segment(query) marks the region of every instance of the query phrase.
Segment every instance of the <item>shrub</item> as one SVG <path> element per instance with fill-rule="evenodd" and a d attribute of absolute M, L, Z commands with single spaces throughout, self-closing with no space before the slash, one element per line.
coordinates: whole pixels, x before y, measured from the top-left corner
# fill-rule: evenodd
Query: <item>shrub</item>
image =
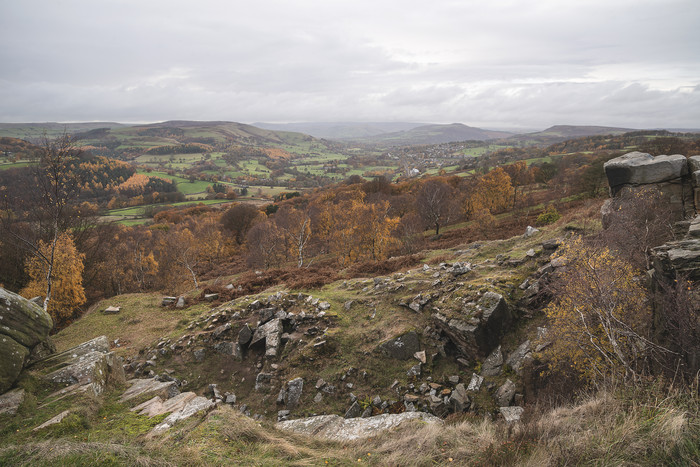
<path fill-rule="evenodd" d="M 535 223 L 539 226 L 549 225 L 559 220 L 561 216 L 554 206 L 550 204 L 545 211 L 538 216 Z"/>

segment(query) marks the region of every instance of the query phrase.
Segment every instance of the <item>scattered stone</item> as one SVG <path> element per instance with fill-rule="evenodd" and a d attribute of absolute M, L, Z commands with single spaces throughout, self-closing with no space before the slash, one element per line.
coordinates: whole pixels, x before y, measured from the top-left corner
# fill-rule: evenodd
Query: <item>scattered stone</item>
<path fill-rule="evenodd" d="M 237 399 L 236 395 L 233 393 L 228 393 L 228 392 L 224 394 L 224 402 L 227 404 L 235 404 Z"/>
<path fill-rule="evenodd" d="M 161 302 L 161 306 L 168 306 L 172 305 L 176 303 L 178 299 L 178 297 L 176 297 L 166 296 L 165 298 L 164 296 Z"/>
<path fill-rule="evenodd" d="M 327 383 L 321 378 L 322 379 L 318 379 L 315 385 L 316 390 L 317 389 L 320 389 L 324 387 Z"/>
<path fill-rule="evenodd" d="M 349 300 L 344 303 L 344 307 L 345 311 L 349 311 L 352 307 L 354 303 L 354 301 L 353 300 Z"/>
<path fill-rule="evenodd" d="M 459 383 L 460 378 L 458 375 L 448 376 L 448 380 L 450 383 L 455 385 Z"/>
<path fill-rule="evenodd" d="M 209 293 L 211 294 L 206 294 L 204 295 L 204 299 L 209 302 L 211 302 L 216 300 L 219 298 L 219 294 L 217 293 Z"/>
<path fill-rule="evenodd" d="M 514 351 L 509 355 L 505 362 L 506 364 L 510 366 L 512 370 L 519 374 L 522 369 L 524 363 L 530 356 L 530 341 L 526 340 Z"/>
<path fill-rule="evenodd" d="M 330 309 L 331 305 L 327 302 L 323 301 L 318 303 L 318 308 L 323 311 Z"/>
<path fill-rule="evenodd" d="M 500 344 L 489 356 L 482 364 L 481 371 L 481 376 L 497 376 L 501 371 L 503 363 L 503 357 Z"/>
<path fill-rule="evenodd" d="M 277 311 L 277 309 L 273 307 L 269 307 L 271 308 L 265 308 L 258 310 L 258 314 L 260 322 L 260 324 L 264 324 L 268 322 L 274 318 Z"/>
<path fill-rule="evenodd" d="M 478 375 L 475 373 L 473 373 L 469 384 L 467 388 L 467 391 L 479 391 L 480 387 L 484 380 L 483 376 Z"/>
<path fill-rule="evenodd" d="M 536 253 L 534 249 L 529 249 L 526 253 L 526 257 L 533 258 L 536 256 Z"/>
<path fill-rule="evenodd" d="M 534 235 L 539 232 L 539 229 L 537 229 L 531 226 L 527 226 L 525 233 L 523 234 L 523 238 L 528 238 Z"/>
<path fill-rule="evenodd" d="M 472 267 L 470 263 L 466 263 L 458 262 L 453 265 L 452 269 L 451 273 L 452 271 L 453 276 L 457 276 L 465 274 L 471 271 Z"/>
<path fill-rule="evenodd" d="M 452 410 L 456 413 L 464 412 L 469 408 L 470 402 L 466 389 L 462 383 L 456 385 L 454 391 L 452 391 L 449 397 L 448 403 L 451 407 Z"/>
<path fill-rule="evenodd" d="M 346 412 L 344 416 L 345 419 L 350 419 L 359 417 L 362 413 L 362 411 L 361 407 L 357 401 L 354 401 L 350 407 Z"/>
<path fill-rule="evenodd" d="M 321 403 L 323 399 L 323 395 L 321 392 L 317 392 L 317 393 L 313 399 L 314 403 Z"/>
<path fill-rule="evenodd" d="M 421 373 L 421 363 L 418 363 L 418 364 L 411 367 L 407 372 L 407 376 L 412 377 L 420 377 Z"/>
<path fill-rule="evenodd" d="M 122 307 L 110 306 L 103 310 L 104 315 L 105 314 L 116 314 L 120 313 Z"/>
<path fill-rule="evenodd" d="M 176 308 L 184 308 L 185 306 L 185 300 L 184 296 L 180 296 L 177 300 L 176 304 L 175 305 Z"/>
<path fill-rule="evenodd" d="M 251 341 L 253 334 L 253 332 L 247 323 L 241 329 L 238 334 L 238 341 L 241 346 L 246 345 Z"/>
<path fill-rule="evenodd" d="M 524 411 L 523 407 L 514 406 L 512 407 L 500 407 L 499 410 L 506 422 L 511 423 L 520 421 L 522 414 Z"/>
<path fill-rule="evenodd" d="M 426 362 L 426 353 L 425 351 L 422 351 L 414 353 L 414 357 L 422 363 L 425 364 Z"/>
<path fill-rule="evenodd" d="M 279 410 L 277 416 L 277 421 L 279 422 L 288 420 L 288 418 L 291 412 L 289 411 L 291 410 Z"/>
<path fill-rule="evenodd" d="M 416 352 L 420 351 L 420 342 L 417 334 L 415 331 L 411 331 L 390 340 L 380 345 L 379 347 L 382 352 L 389 357 L 401 360 L 407 360 L 413 357 Z"/>
<path fill-rule="evenodd" d="M 231 329 L 231 323 L 226 323 L 226 324 L 219 326 L 212 331 L 212 336 L 217 339 L 221 337 L 226 332 Z"/>
<path fill-rule="evenodd" d="M 272 374 L 268 373 L 261 372 L 256 376 L 255 387 L 255 391 L 259 391 L 268 389 L 272 379 Z"/>
<path fill-rule="evenodd" d="M 303 379 L 299 377 L 288 381 L 287 385 L 286 406 L 288 409 L 293 410 L 298 406 L 302 393 L 303 389 Z"/>
<path fill-rule="evenodd" d="M 338 441 L 350 441 L 375 436 L 384 431 L 394 428 L 407 421 L 416 420 L 425 423 L 444 423 L 440 418 L 423 412 L 405 412 L 400 414 L 384 414 L 366 418 L 344 419 L 337 415 L 324 415 L 313 417 L 280 422 L 275 426 L 279 429 L 314 436 L 321 438 Z"/>
<path fill-rule="evenodd" d="M 514 383 L 508 378 L 505 383 L 495 392 L 494 398 L 498 406 L 503 407 L 509 406 L 515 394 L 516 388 Z"/>
<path fill-rule="evenodd" d="M 16 388 L 0 396 L 0 414 L 7 414 L 14 415 L 17 411 L 20 405 L 24 402 L 25 394 L 24 389 Z"/>

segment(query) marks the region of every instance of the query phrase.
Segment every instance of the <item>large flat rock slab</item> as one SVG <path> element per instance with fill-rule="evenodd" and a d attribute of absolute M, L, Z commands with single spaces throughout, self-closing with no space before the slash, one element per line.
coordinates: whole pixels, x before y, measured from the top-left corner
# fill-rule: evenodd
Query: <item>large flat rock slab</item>
<path fill-rule="evenodd" d="M 22 403 L 24 401 L 25 393 L 24 389 L 17 388 L 2 395 L 0 395 L 0 414 L 8 414 L 12 415 L 16 413 L 19 407 Z"/>
<path fill-rule="evenodd" d="M 639 185 L 654 184 L 680 178 L 687 174 L 689 169 L 688 159 L 682 155 L 661 155 L 655 157 L 647 153 L 637 152 L 632 152 L 605 162 L 604 167 L 613 195 L 624 185 Z"/>
<path fill-rule="evenodd" d="M 159 424 L 152 429 L 147 436 L 150 438 L 166 432 L 179 421 L 189 418 L 198 413 L 205 412 L 205 413 L 214 408 L 217 405 L 212 401 L 200 396 L 196 396 L 190 400 L 180 409 L 172 413 Z"/>
<path fill-rule="evenodd" d="M 176 383 L 173 381 L 162 382 L 151 378 L 149 379 L 133 379 L 126 382 L 131 386 L 122 394 L 119 400 L 122 402 L 127 402 L 136 398 L 144 396 L 158 397 L 162 399 L 169 399 L 179 394 L 179 390 Z"/>
<path fill-rule="evenodd" d="M 192 400 L 197 397 L 195 393 L 191 392 L 184 392 L 164 401 L 161 397 L 156 396 L 149 400 L 132 408 L 131 410 L 141 415 L 147 415 L 148 417 L 152 417 L 163 414 L 175 412 L 182 409 Z"/>
<path fill-rule="evenodd" d="M 405 422 L 412 420 L 417 420 L 427 423 L 443 423 L 442 419 L 424 412 L 406 412 L 399 414 L 384 414 L 366 418 L 359 418 L 345 419 L 337 415 L 325 415 L 281 422 L 276 424 L 277 429 L 338 441 L 350 441 L 375 436 L 381 432 L 395 428 Z"/>

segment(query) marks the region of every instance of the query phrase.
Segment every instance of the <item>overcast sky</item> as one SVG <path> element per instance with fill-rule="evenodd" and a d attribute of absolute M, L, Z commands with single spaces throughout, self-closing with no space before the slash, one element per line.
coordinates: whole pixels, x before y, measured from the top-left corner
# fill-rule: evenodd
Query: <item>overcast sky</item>
<path fill-rule="evenodd" d="M 0 0 L 0 122 L 93 121 L 150 122 L 176 119 L 285 122 L 314 121 L 407 121 L 444 123 L 459 122 L 479 127 L 542 128 L 555 124 L 588 124 L 634 127 L 700 127 L 700 0 L 256 0 L 118 0 Z"/>

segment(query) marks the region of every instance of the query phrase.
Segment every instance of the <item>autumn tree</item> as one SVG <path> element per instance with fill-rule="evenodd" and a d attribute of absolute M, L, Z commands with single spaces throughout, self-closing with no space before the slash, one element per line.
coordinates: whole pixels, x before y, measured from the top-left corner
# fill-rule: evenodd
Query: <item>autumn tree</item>
<path fill-rule="evenodd" d="M 70 236 L 65 232 L 58 235 L 56 242 L 45 242 L 40 239 L 38 247 L 40 255 L 31 256 L 25 267 L 31 280 L 20 293 L 26 298 L 30 298 L 48 293 L 52 294 L 51 300 L 43 300 L 48 312 L 52 317 L 56 326 L 60 328 L 69 323 L 72 318 L 77 315 L 80 306 L 85 303 L 86 299 L 82 283 L 83 263 L 84 255 L 78 252 Z M 52 263 L 47 263 L 43 258 L 52 257 Z"/>
<path fill-rule="evenodd" d="M 234 235 L 237 244 L 241 245 L 245 240 L 247 233 L 254 224 L 262 219 L 263 215 L 261 211 L 253 205 L 242 203 L 237 203 L 225 211 L 221 218 L 221 223 L 224 229 L 230 232 Z"/>
<path fill-rule="evenodd" d="M 271 219 L 269 219 L 256 224 L 248 231 L 246 243 L 248 252 L 247 255 L 247 262 L 250 266 L 268 268 L 275 266 L 279 266 L 283 261 L 286 254 L 283 233 Z"/>
<path fill-rule="evenodd" d="M 553 343 L 544 352 L 552 367 L 563 365 L 568 366 L 590 381 L 600 381 L 610 379 L 635 379 L 644 371 L 647 357 L 663 350 L 648 339 L 651 320 L 651 310 L 644 290 L 635 276 L 636 272 L 631 265 L 606 248 L 593 248 L 578 237 L 561 246 L 556 255 L 566 264 L 551 285 L 554 301 L 544 310 L 549 320 L 547 339 Z"/>
<path fill-rule="evenodd" d="M 304 209 L 298 209 L 288 206 L 283 206 L 275 215 L 275 223 L 279 230 L 283 235 L 287 251 L 295 261 L 298 269 L 306 265 L 312 232 L 311 225 L 311 217 L 308 208 Z"/>
<path fill-rule="evenodd" d="M 77 161 L 80 151 L 75 147 L 74 140 L 70 135 L 65 134 L 55 139 L 44 138 L 38 165 L 34 169 L 32 182 L 26 203 L 13 204 L 5 191 L 3 200 L 4 207 L 1 211 L 3 229 L 7 237 L 20 247 L 26 249 L 33 258 L 44 265 L 45 279 L 42 283 L 46 288 L 40 295 L 44 297 L 43 309 L 48 310 L 52 296 L 54 275 L 53 270 L 58 251 L 58 243 L 63 233 L 69 229 L 74 218 L 71 206 L 76 203 L 82 184 L 80 179 L 71 169 L 72 164 Z"/>
<path fill-rule="evenodd" d="M 519 161 L 512 164 L 504 165 L 502 168 L 509 177 L 513 188 L 513 197 L 512 206 L 515 210 L 517 203 L 518 195 L 521 194 L 525 186 L 531 184 L 534 180 L 532 171 L 527 167 L 527 163 L 524 161 Z"/>
<path fill-rule="evenodd" d="M 424 182 L 416 194 L 416 204 L 417 212 L 426 224 L 435 228 L 435 235 L 439 235 L 440 228 L 454 219 L 459 211 L 457 201 L 457 192 L 451 185 L 441 179 L 433 178 Z"/>
<path fill-rule="evenodd" d="M 514 195 L 514 190 L 509 176 L 502 168 L 498 167 L 483 175 L 479 180 L 475 191 L 472 196 L 476 197 L 480 206 L 487 209 L 493 214 L 504 211 L 509 206 Z"/>

